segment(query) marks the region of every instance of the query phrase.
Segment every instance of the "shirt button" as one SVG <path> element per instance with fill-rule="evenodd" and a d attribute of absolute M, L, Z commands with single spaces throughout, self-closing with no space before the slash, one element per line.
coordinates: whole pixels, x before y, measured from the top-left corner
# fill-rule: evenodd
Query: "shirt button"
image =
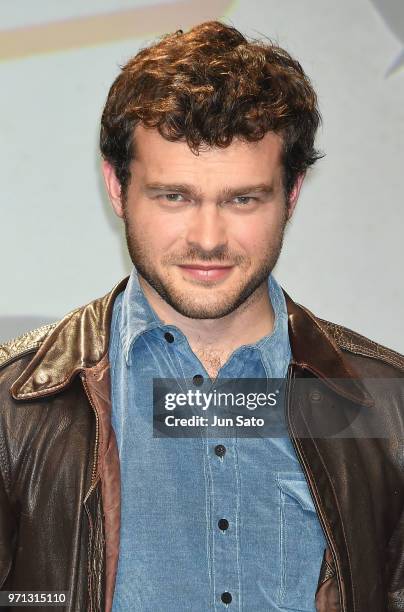
<path fill-rule="evenodd" d="M 198 374 L 193 377 L 193 383 L 197 386 L 199 386 L 203 384 L 204 378 L 202 375 Z"/>
<path fill-rule="evenodd" d="M 229 526 L 229 522 L 227 521 L 228 520 L 223 518 L 218 521 L 218 527 L 223 531 L 227 530 Z"/>
<path fill-rule="evenodd" d="M 224 456 L 226 452 L 226 447 L 223 445 L 219 444 L 215 446 L 214 450 L 216 455 L 220 457 Z"/>
<path fill-rule="evenodd" d="M 170 343 L 174 342 L 174 337 L 170 332 L 166 332 L 164 335 L 165 340 Z"/>
<path fill-rule="evenodd" d="M 227 604 L 231 603 L 232 599 L 232 597 L 230 593 L 228 592 L 223 592 L 221 596 L 221 598 L 222 602 Z"/>

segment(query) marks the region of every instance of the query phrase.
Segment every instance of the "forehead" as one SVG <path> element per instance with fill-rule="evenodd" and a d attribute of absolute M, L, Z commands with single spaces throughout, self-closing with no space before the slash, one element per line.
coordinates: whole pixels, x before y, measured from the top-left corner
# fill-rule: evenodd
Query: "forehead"
<path fill-rule="evenodd" d="M 138 174 L 145 176 L 149 179 L 165 176 L 171 179 L 173 174 L 190 173 L 196 176 L 219 176 L 225 174 L 227 179 L 234 179 L 245 176 L 269 177 L 278 173 L 281 168 L 282 137 L 270 131 L 260 140 L 256 142 L 245 142 L 236 138 L 225 148 L 216 147 L 204 148 L 196 155 L 192 152 L 187 143 L 182 141 L 172 142 L 167 140 L 160 135 L 157 129 L 146 129 L 141 124 L 136 127 L 134 134 L 135 152 L 135 158 L 132 163 Z"/>

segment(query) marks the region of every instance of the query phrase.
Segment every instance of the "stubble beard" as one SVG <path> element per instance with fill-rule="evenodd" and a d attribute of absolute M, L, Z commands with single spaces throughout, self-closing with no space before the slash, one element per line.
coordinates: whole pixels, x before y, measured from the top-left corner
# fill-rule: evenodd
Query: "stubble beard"
<path fill-rule="evenodd" d="M 244 304 L 251 303 L 260 295 L 262 291 L 267 291 L 267 280 L 278 260 L 282 248 L 285 229 L 287 223 L 286 212 L 280 230 L 274 241 L 269 247 L 256 273 L 245 280 L 233 293 L 232 297 L 215 303 L 208 303 L 206 299 L 201 298 L 197 303 L 191 299 L 194 290 L 191 286 L 187 295 L 182 291 L 178 291 L 173 284 L 164 280 L 155 269 L 150 252 L 130 223 L 125 211 L 124 214 L 125 234 L 128 251 L 133 264 L 137 271 L 165 302 L 183 316 L 194 319 L 218 319 L 228 315 Z M 225 264 L 229 262 L 248 267 L 249 263 L 245 257 L 231 258 L 224 249 L 216 249 L 208 254 L 198 249 L 189 249 L 186 257 L 164 260 L 164 264 L 174 263 L 179 264 L 183 263 L 221 261 Z M 215 288 L 211 287 L 210 291 L 214 292 Z"/>

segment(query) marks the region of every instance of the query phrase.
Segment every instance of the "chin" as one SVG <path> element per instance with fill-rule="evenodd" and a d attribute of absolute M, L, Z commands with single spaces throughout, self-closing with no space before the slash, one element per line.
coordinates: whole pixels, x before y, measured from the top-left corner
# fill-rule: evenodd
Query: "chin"
<path fill-rule="evenodd" d="M 231 303 L 223 304 L 214 304 L 210 305 L 206 303 L 206 300 L 201 300 L 200 303 L 187 304 L 185 299 L 171 305 L 184 316 L 194 319 L 216 319 L 221 318 L 232 312 L 233 308 Z"/>

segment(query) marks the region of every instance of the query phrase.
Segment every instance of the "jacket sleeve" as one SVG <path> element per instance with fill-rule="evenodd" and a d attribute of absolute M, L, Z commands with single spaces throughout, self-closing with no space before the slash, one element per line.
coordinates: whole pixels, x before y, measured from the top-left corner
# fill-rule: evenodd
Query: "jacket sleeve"
<path fill-rule="evenodd" d="M 388 554 L 387 575 L 389 579 L 387 586 L 388 612 L 404 612 L 404 508 L 403 510 L 400 519 L 390 540 L 388 548 Z"/>
<path fill-rule="evenodd" d="M 2 588 L 11 568 L 13 555 L 13 545 L 15 530 L 15 521 L 9 499 L 5 487 L 3 475 L 0 462 L 0 589 Z"/>

